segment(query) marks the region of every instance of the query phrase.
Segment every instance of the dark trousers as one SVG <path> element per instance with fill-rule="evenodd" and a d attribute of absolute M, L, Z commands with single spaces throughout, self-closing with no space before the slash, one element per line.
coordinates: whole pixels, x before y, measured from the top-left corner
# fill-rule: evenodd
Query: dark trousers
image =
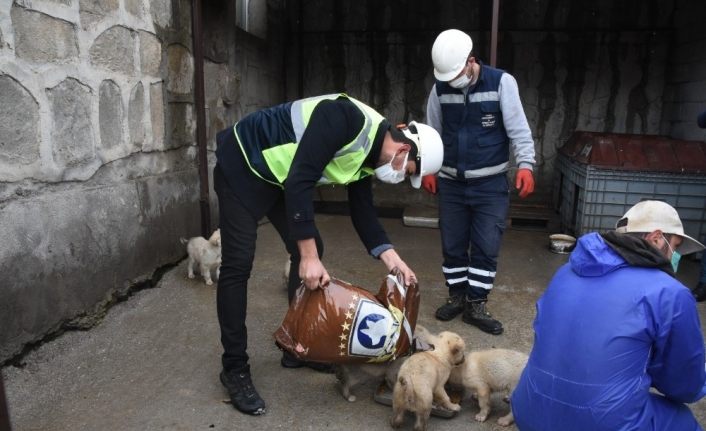
<path fill-rule="evenodd" d="M 251 273 L 256 247 L 258 222 L 266 215 L 279 234 L 291 256 L 291 267 L 288 285 L 288 295 L 290 302 L 301 281 L 298 275 L 300 256 L 296 242 L 289 239 L 284 198 L 284 193 L 280 188 L 262 181 L 257 185 L 258 189 L 250 196 L 257 196 L 258 202 L 245 202 L 226 180 L 220 166 L 214 167 L 214 188 L 217 194 L 219 203 L 219 224 L 222 246 L 222 260 L 217 290 L 217 311 L 223 348 L 222 363 L 225 370 L 249 371 L 247 348 L 247 330 L 246 325 L 248 281 Z M 319 256 L 323 255 L 323 245 L 318 235 L 316 241 Z"/>
<path fill-rule="evenodd" d="M 464 181 L 460 181 L 438 178 L 439 216 L 443 256 L 443 270 L 449 292 L 452 296 L 464 294 L 473 299 L 485 299 L 493 285 L 502 236 L 505 229 L 505 221 L 509 206 L 509 186 L 505 173 L 495 176 Z"/>

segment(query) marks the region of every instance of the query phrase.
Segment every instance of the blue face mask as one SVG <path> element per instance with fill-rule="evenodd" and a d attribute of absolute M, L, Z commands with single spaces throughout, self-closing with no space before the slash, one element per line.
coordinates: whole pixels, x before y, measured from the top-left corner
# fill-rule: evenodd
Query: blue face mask
<path fill-rule="evenodd" d="M 671 264 L 675 273 L 677 272 L 678 267 L 681 256 L 680 252 L 674 251 L 672 255 L 671 262 Z"/>
<path fill-rule="evenodd" d="M 669 249 L 672 253 L 671 259 L 671 263 L 674 273 L 676 273 L 678 268 L 679 262 L 681 258 L 681 254 L 672 248 L 669 242 L 664 235 L 662 235 Z"/>

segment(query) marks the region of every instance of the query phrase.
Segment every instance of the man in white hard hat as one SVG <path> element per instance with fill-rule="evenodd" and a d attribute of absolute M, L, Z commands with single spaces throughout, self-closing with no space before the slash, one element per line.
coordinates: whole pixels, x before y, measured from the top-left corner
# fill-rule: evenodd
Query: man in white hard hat
<path fill-rule="evenodd" d="M 447 322 L 462 313 L 463 321 L 491 334 L 501 334 L 504 326 L 487 311 L 486 302 L 494 283 L 499 251 L 509 205 L 509 187 L 507 173 L 510 167 L 510 147 L 518 166 L 515 183 L 522 199 L 534 191 L 533 167 L 535 160 L 534 141 L 520 101 L 517 83 L 511 75 L 476 61 L 470 36 L 459 30 L 451 29 L 439 34 L 431 49 L 436 81 L 429 95 L 427 107 L 427 123 L 441 134 L 445 147 L 444 161 L 438 176 L 423 177 L 423 187 L 431 193 L 439 193 L 439 215 L 443 254 L 442 269 L 450 299 L 436 311 L 436 318 Z"/>
<path fill-rule="evenodd" d="M 233 126 L 218 133 L 213 185 L 219 199 L 219 222 L 222 244 L 222 261 L 217 291 L 217 310 L 223 348 L 221 381 L 228 391 L 233 406 L 245 414 L 260 415 L 265 413 L 265 404 L 252 383 L 247 348 L 246 310 L 248 281 L 254 258 L 258 223 L 265 215 L 280 235 L 291 257 L 288 290 L 290 302 L 301 283 L 313 290 L 328 284 L 330 277 L 322 262 L 323 246 L 315 224 L 313 200 L 315 186 L 325 184 L 341 184 L 347 187 L 351 218 L 358 235 L 371 256 L 382 261 L 388 270 L 398 268 L 408 285 L 415 280 L 415 274 L 396 252 L 376 216 L 372 195 L 372 177 L 387 183 L 399 183 L 408 177 L 414 187 L 420 188 L 422 176 L 435 173 L 440 168 L 443 155 L 443 145 L 437 131 L 423 124 L 412 122 L 407 126 L 394 126 L 371 107 L 345 94 L 331 94 L 289 102 L 249 114 Z M 309 367 L 321 372 L 331 370 L 324 364 L 302 362 L 285 352 L 280 365 L 289 368 Z"/>
<path fill-rule="evenodd" d="M 703 245 L 685 233 L 677 211 L 667 203 L 652 200 L 640 202 L 629 209 L 617 223 L 615 231 L 602 234 L 590 233 L 580 237 L 567 265 L 560 268 L 537 303 L 534 344 L 528 363 L 512 396 L 511 405 L 518 428 L 523 431 L 668 430 L 702 430 L 686 404 L 694 402 L 705 396 L 704 343 L 696 303 L 689 289 L 675 278 L 680 256 L 704 250 Z"/>

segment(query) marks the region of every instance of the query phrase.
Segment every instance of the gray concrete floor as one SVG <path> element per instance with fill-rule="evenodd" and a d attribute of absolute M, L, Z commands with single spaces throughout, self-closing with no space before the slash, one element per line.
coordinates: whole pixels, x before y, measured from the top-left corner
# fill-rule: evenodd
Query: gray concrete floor
<path fill-rule="evenodd" d="M 141 291 L 109 311 L 101 324 L 88 331 L 67 333 L 24 356 L 22 366 L 2 368 L 14 430 L 320 430 L 350 430 L 389 429 L 390 408 L 373 401 L 374 384 L 357 388 L 357 402 L 349 403 L 339 395 L 335 377 L 305 369 L 284 369 L 278 364 L 282 353 L 274 346 L 272 334 L 283 318 L 287 303 L 282 271 L 287 256 L 273 228 L 267 223 L 260 228 L 257 254 L 249 291 L 249 347 L 254 383 L 269 406 L 266 416 L 247 417 L 223 402 L 227 395 L 217 379 L 220 368 L 220 342 L 215 307 L 215 288 L 186 278 L 185 261 L 165 275 L 157 288 Z M 508 230 L 505 235 L 495 287 L 488 308 L 506 325 L 502 336 L 487 335 L 457 320 L 444 324 L 433 319 L 434 310 L 446 297 L 440 267 L 441 255 L 438 229 L 404 227 L 399 219 L 384 219 L 383 223 L 401 255 L 417 273 L 423 297 L 418 321 L 434 331 L 450 329 L 462 335 L 471 349 L 501 347 L 530 352 L 535 303 L 555 270 L 568 258 L 548 251 L 546 232 Z M 322 215 L 316 217 L 326 245 L 325 264 L 331 275 L 377 292 L 386 271 L 383 265 L 369 257 L 358 240 L 347 217 Z M 471 400 L 464 400 L 461 412 L 453 419 L 431 418 L 430 429 L 465 430 L 500 430 L 495 420 L 509 408 L 496 397 L 490 418 L 482 425 L 472 419 L 478 408 Z M 680 269 L 680 278 L 689 286 L 697 279 L 697 262 L 685 260 Z M 706 425 L 706 400 L 691 406 L 700 422 Z M 706 321 L 706 304 L 699 304 L 702 322 Z M 413 420 L 409 417 L 404 429 L 411 429 Z"/>

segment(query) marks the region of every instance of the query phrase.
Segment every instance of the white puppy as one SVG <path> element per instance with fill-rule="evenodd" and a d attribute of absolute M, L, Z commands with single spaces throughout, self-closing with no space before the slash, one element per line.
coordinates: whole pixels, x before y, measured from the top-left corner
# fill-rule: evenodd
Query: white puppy
<path fill-rule="evenodd" d="M 475 415 L 475 420 L 481 422 L 486 420 L 490 412 L 490 399 L 491 393 L 501 391 L 505 393 L 505 399 L 509 402 L 509 397 L 519 381 L 520 376 L 528 360 L 528 356 L 524 353 L 506 349 L 490 349 L 481 351 L 476 351 L 466 354 L 466 360 L 463 366 L 453 369 L 449 378 L 449 383 L 453 385 L 460 385 L 477 397 L 480 409 L 479 413 Z M 497 423 L 502 426 L 508 426 L 515 421 L 511 409 L 508 415 L 498 418 Z"/>
<path fill-rule="evenodd" d="M 182 244 L 187 244 L 187 251 L 189 258 L 187 269 L 188 273 L 188 278 L 194 278 L 194 266 L 198 263 L 200 272 L 204 279 L 206 285 L 212 285 L 211 274 L 212 270 L 216 269 L 216 278 L 219 278 L 219 270 L 221 262 L 221 242 L 220 229 L 216 229 L 208 240 L 202 237 L 193 237 L 188 240 L 181 238 Z"/>

